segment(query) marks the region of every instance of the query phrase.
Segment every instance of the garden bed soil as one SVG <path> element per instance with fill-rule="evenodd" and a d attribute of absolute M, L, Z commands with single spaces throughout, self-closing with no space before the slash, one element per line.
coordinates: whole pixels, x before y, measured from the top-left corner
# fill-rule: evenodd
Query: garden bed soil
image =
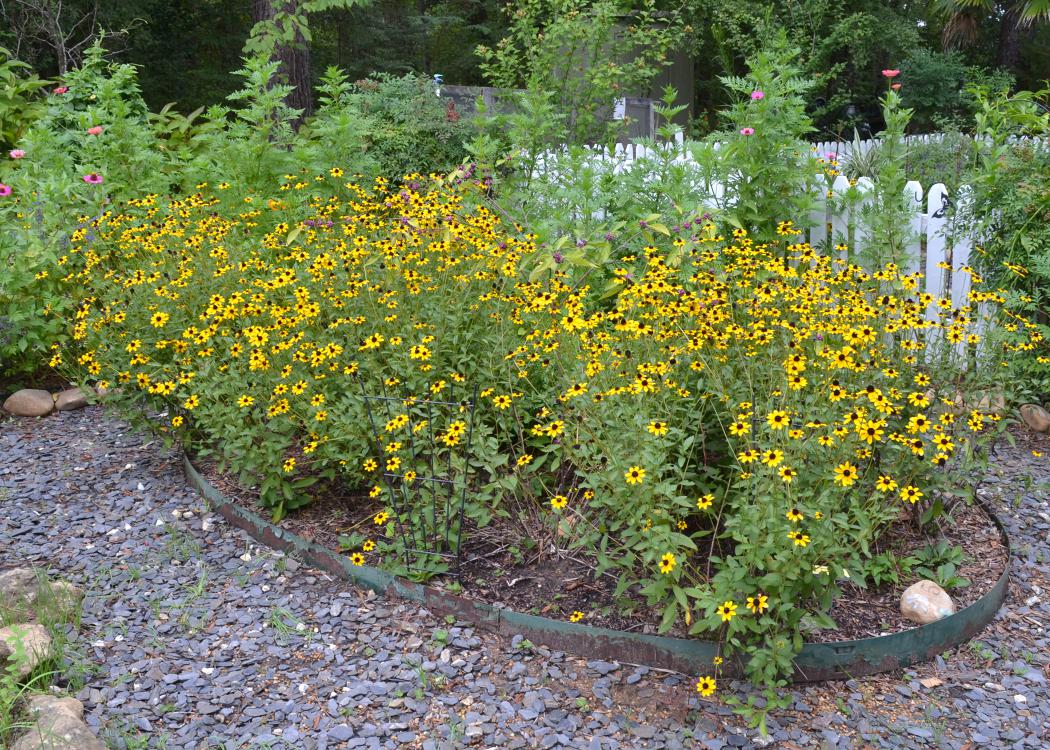
<path fill-rule="evenodd" d="M 567 621 L 574 610 L 584 613 L 583 624 L 631 632 L 656 634 L 663 611 L 646 605 L 644 597 L 631 589 L 618 601 L 614 597 L 616 578 L 610 574 L 595 576 L 594 565 L 576 553 L 555 550 L 549 539 L 536 544 L 533 552 L 521 554 L 522 530 L 498 519 L 485 529 L 469 531 L 458 572 L 430 579 L 428 585 L 482 602 L 504 606 L 515 611 Z M 901 559 L 938 540 L 963 548 L 966 557 L 955 574 L 970 581 L 970 586 L 949 591 L 958 612 L 989 592 L 1006 568 L 1008 552 L 997 526 L 980 505 L 958 501 L 949 503 L 937 538 L 919 532 L 904 518 L 892 525 L 880 540 L 876 552 L 892 551 Z M 915 624 L 900 616 L 899 601 L 904 589 L 921 578 L 910 574 L 901 576 L 900 584 L 863 588 L 845 579 L 830 613 L 838 628 L 808 633 L 807 642 L 831 642 L 876 637 L 915 628 Z M 363 493 L 328 483 L 309 506 L 291 513 L 280 525 L 292 533 L 330 550 L 340 551 L 340 536 L 371 531 L 372 515 L 383 507 Z M 202 475 L 226 497 L 264 517 L 270 516 L 253 490 L 244 487 L 233 477 L 219 473 L 213 463 L 205 461 L 196 464 Z M 666 636 L 690 637 L 681 621 Z"/>

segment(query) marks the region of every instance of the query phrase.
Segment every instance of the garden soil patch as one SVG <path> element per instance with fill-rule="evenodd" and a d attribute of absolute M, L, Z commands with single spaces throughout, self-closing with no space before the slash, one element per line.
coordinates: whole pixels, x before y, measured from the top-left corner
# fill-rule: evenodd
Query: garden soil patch
<path fill-rule="evenodd" d="M 611 574 L 595 575 L 595 566 L 578 551 L 555 550 L 550 538 L 538 541 L 532 552 L 523 552 L 521 529 L 498 519 L 486 529 L 469 529 L 459 570 L 427 582 L 436 588 L 455 591 L 475 600 L 506 607 L 519 612 L 566 620 L 576 611 L 584 613 L 583 624 L 637 633 L 656 634 L 663 611 L 647 605 L 643 596 L 632 587 L 620 599 L 615 598 L 616 578 Z M 963 548 L 966 557 L 955 574 L 970 581 L 970 585 L 948 591 L 958 611 L 972 604 L 991 589 L 1004 571 L 1008 553 L 997 527 L 981 506 L 960 500 L 948 503 L 939 536 L 921 533 L 903 516 L 885 532 L 874 552 L 891 551 L 901 559 L 938 540 Z M 808 642 L 831 642 L 887 635 L 916 627 L 900 615 L 899 602 L 904 589 L 922 577 L 906 572 L 897 584 L 864 588 L 845 578 L 830 613 L 838 628 L 808 633 Z M 325 483 L 312 504 L 291 513 L 280 525 L 303 538 L 332 550 L 340 550 L 340 536 L 357 532 L 367 535 L 373 531 L 372 516 L 384 507 L 381 503 L 337 483 Z M 214 463 L 198 463 L 201 473 L 228 498 L 263 516 L 269 515 L 259 502 L 257 493 L 218 471 Z M 681 621 L 667 635 L 678 637 L 691 637 Z"/>

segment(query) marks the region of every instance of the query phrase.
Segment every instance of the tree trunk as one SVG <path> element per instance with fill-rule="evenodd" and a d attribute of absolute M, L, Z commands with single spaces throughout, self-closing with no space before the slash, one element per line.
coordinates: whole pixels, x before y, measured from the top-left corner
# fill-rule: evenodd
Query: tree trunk
<path fill-rule="evenodd" d="M 1021 25 L 1020 3 L 1016 0 L 1007 4 L 1002 17 L 1000 29 L 997 56 L 997 66 L 1011 70 L 1015 70 L 1020 62 L 1020 53 L 1021 45 L 1026 36 L 1025 30 Z"/>
<path fill-rule="evenodd" d="M 313 114 L 313 106 L 310 51 L 305 39 L 298 33 L 294 43 L 280 45 L 275 49 L 272 59 L 281 63 L 277 74 L 280 81 L 294 87 L 284 102 L 290 107 L 301 110 L 301 114 L 293 123 L 293 127 L 298 128 L 306 118 Z M 300 0 L 252 0 L 252 24 L 262 21 L 272 19 L 279 10 L 295 13 L 299 12 Z"/>

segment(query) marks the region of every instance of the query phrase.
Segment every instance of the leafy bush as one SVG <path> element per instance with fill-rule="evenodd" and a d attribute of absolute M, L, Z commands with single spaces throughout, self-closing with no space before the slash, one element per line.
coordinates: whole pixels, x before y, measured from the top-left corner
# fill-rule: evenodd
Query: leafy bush
<path fill-rule="evenodd" d="M 702 218 L 670 228 L 655 218 L 616 237 L 600 267 L 559 263 L 545 271 L 550 253 L 486 208 L 478 180 L 408 183 L 394 193 L 382 179 L 362 188 L 334 169 L 284 183 L 276 199 L 237 198 L 234 189 L 200 193 L 163 203 L 149 196 L 92 222 L 96 244 L 72 246 L 77 281 L 93 290 L 78 313 L 74 337 L 82 348 L 67 355 L 85 377 L 120 387 L 124 399 L 149 402 L 166 415 L 159 429 L 207 454 L 212 452 L 259 489 L 276 518 L 308 501 L 315 481 L 334 478 L 373 489 L 358 511 L 379 537 L 361 541 L 360 562 L 373 546 L 393 569 L 402 569 L 402 528 L 428 522 L 421 507 L 387 505 L 383 482 L 409 486 L 433 472 L 431 458 L 462 473 L 470 460 L 480 478 L 466 510 L 467 530 L 504 515 L 564 549 L 583 554 L 664 611 L 663 630 L 681 622 L 691 633 L 720 639 L 727 655 L 746 654 L 752 678 L 776 686 L 809 631 L 835 626 L 826 613 L 844 580 L 867 578 L 866 565 L 883 528 L 903 515 L 917 524 L 934 523 L 965 474 L 940 468 L 972 460 L 999 418 L 977 410 L 955 418 L 953 395 L 968 388 L 977 344 L 975 308 L 944 311 L 933 324 L 949 342 L 969 348 L 963 361 L 952 347 L 926 345 L 928 299 L 917 293 L 919 278 L 890 265 L 871 273 L 814 251 L 784 222 L 774 240 L 759 243 L 741 228 L 726 236 Z M 423 416 L 419 399 L 446 397 L 454 405 L 472 382 L 481 390 L 467 457 L 464 415 Z M 389 392 L 403 398 L 376 428 L 386 445 L 373 442 L 363 395 Z M 434 430 L 436 454 L 419 453 L 411 445 L 417 427 Z M 992 377 L 1000 353 L 989 348 L 981 377 Z M 998 301 L 997 295 L 975 290 L 973 301 Z"/>
<path fill-rule="evenodd" d="M 408 74 L 399 77 L 385 74 L 378 74 L 355 84 L 355 104 L 365 122 L 369 124 L 366 149 L 377 165 L 379 173 L 395 179 L 411 173 L 447 172 L 462 163 L 465 156 L 464 144 L 470 132 L 470 123 L 448 109 L 444 101 L 436 95 L 434 83 L 423 76 Z"/>
<path fill-rule="evenodd" d="M 30 66 L 13 58 L 9 50 L 0 46 L 0 153 L 4 154 L 15 145 L 25 131 L 42 112 L 43 107 L 36 95 L 49 84 L 31 72 Z"/>
<path fill-rule="evenodd" d="M 609 119 L 615 100 L 626 95 L 638 95 L 667 62 L 667 55 L 680 38 L 684 29 L 675 13 L 658 13 L 655 2 L 644 0 L 628 15 L 621 4 L 610 0 L 527 0 L 505 6 L 511 19 L 507 34 L 494 48 L 479 46 L 476 51 L 481 60 L 481 70 L 491 85 L 508 89 L 520 88 L 548 94 L 555 111 L 564 118 L 569 144 L 605 142 L 614 137 L 623 123 Z"/>
<path fill-rule="evenodd" d="M 943 52 L 915 49 L 900 64 L 902 88 L 901 95 L 904 105 L 914 111 L 912 126 L 916 133 L 931 133 L 947 129 L 969 129 L 973 125 L 977 102 L 967 89 L 974 85 L 995 89 L 1008 88 L 1013 84 L 1013 76 L 1003 71 L 989 71 L 977 66 L 967 65 L 959 51 Z"/>
<path fill-rule="evenodd" d="M 1038 401 L 1050 399 L 1050 228 L 1050 118 L 1043 105 L 1050 91 L 1008 93 L 978 88 L 972 90 L 979 105 L 973 163 L 964 180 L 973 189 L 970 197 L 959 206 L 960 219 L 971 226 L 980 246 L 974 264 L 993 283 L 1002 286 L 1017 316 L 1011 326 L 1027 330 L 1033 341 L 1026 356 L 1012 358 L 1008 381 L 1018 397 Z"/>

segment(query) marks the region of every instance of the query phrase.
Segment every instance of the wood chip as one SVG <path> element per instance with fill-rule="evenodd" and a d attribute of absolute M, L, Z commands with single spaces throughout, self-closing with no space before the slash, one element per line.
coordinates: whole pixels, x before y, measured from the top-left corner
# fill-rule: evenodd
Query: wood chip
<path fill-rule="evenodd" d="M 943 683 L 941 679 L 930 677 L 932 678 L 924 678 L 919 680 L 920 684 L 927 688 L 933 688 L 942 685 Z"/>

